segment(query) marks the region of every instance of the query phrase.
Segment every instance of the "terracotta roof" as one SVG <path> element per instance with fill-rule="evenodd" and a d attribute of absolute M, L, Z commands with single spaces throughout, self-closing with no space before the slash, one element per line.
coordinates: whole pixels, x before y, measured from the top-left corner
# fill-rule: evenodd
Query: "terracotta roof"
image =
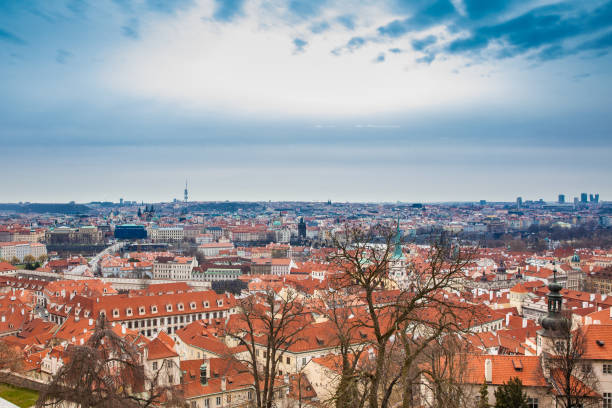
<path fill-rule="evenodd" d="M 163 341 L 159 337 L 155 337 L 146 347 L 148 352 L 148 360 L 154 360 L 167 358 L 178 357 L 178 354 Z"/>

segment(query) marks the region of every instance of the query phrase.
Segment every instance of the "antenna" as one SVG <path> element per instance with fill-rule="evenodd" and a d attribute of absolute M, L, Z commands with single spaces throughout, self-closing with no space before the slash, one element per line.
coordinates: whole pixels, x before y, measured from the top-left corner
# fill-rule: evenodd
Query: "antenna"
<path fill-rule="evenodd" d="M 188 200 L 188 187 L 187 180 L 186 178 L 185 184 L 184 197 L 184 201 L 187 202 Z"/>

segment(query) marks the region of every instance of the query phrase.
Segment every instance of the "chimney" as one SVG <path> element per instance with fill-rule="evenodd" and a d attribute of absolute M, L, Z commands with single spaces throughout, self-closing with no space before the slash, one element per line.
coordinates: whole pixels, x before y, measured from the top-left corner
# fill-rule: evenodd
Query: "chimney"
<path fill-rule="evenodd" d="M 126 327 L 122 325 L 121 328 L 122 326 L 121 330 L 122 334 L 126 334 Z"/>
<path fill-rule="evenodd" d="M 226 391 L 226 378 L 224 375 L 221 379 L 221 391 L 224 392 Z"/>
<path fill-rule="evenodd" d="M 486 359 L 485 362 L 485 382 L 490 383 L 492 382 L 492 360 L 490 359 Z"/>
<path fill-rule="evenodd" d="M 595 300 L 595 296 L 597 296 L 593 293 L 591 293 L 590 296 L 590 300 L 591 302 Z"/>
<path fill-rule="evenodd" d="M 509 312 L 510 313 L 506 313 L 505 325 L 508 326 L 509 326 L 510 318 L 510 316 L 513 314 Z"/>
<path fill-rule="evenodd" d="M 489 291 L 489 300 L 492 301 L 493 297 L 493 292 L 491 291 Z"/>
<path fill-rule="evenodd" d="M 88 325 L 91 326 L 93 325 L 93 320 L 91 317 L 88 321 Z"/>
<path fill-rule="evenodd" d="M 522 327 L 525 328 L 527 327 L 527 320 L 528 319 L 524 318 L 522 320 Z"/>

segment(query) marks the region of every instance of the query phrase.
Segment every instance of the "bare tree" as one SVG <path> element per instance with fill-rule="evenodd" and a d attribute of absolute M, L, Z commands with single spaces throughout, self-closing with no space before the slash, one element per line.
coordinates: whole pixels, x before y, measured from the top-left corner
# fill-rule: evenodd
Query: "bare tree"
<path fill-rule="evenodd" d="M 94 407 L 107 408 L 129 407 L 144 408 L 162 405 L 176 407 L 184 406 L 184 401 L 175 387 L 170 384 L 165 385 L 160 381 L 170 362 L 164 362 L 158 370 L 148 373 L 144 366 L 138 345 L 116 334 L 104 319 L 100 317 L 96 324 L 96 329 L 85 345 L 75 345 L 67 347 L 65 363 L 47 386 L 40 394 L 36 407 L 62 407 L 72 404 L 84 408 Z"/>
<path fill-rule="evenodd" d="M 327 318 L 334 330 L 337 338 L 338 351 L 341 358 L 341 364 L 338 368 L 340 372 L 337 386 L 330 401 L 325 401 L 332 403 L 338 408 L 358 408 L 363 407 L 366 401 L 363 383 L 367 381 L 367 377 L 363 376 L 358 369 L 363 353 L 371 343 L 371 338 L 359 330 L 362 326 L 361 320 L 354 317 L 357 312 L 346 300 L 344 293 L 333 288 L 328 288 L 327 292 L 320 297 L 323 303 L 318 312 Z"/>
<path fill-rule="evenodd" d="M 8 376 L 13 373 L 17 373 L 22 371 L 23 367 L 23 361 L 24 355 L 18 347 L 12 346 L 4 341 L 0 341 L 0 379 L 4 376 Z"/>
<path fill-rule="evenodd" d="M 550 379 L 558 394 L 557 399 L 558 405 L 564 408 L 578 407 L 599 406 L 599 398 L 595 391 L 598 385 L 597 377 L 590 361 L 584 357 L 587 350 L 587 341 L 585 332 L 588 328 L 580 327 L 572 331 L 568 313 L 565 314 L 557 331 L 559 336 L 554 339 L 551 352 L 544 355 L 543 362 L 549 372 Z"/>
<path fill-rule="evenodd" d="M 439 408 L 451 407 L 462 408 L 473 407 L 476 395 L 471 388 L 464 386 L 469 375 L 467 369 L 468 343 L 458 336 L 452 335 L 444 337 L 441 342 L 432 342 L 423 352 L 421 358 L 421 369 L 419 373 L 427 380 L 421 382 L 430 392 L 431 398 L 420 401 L 424 407 Z"/>
<path fill-rule="evenodd" d="M 227 326 L 226 335 L 233 339 L 240 345 L 245 346 L 247 357 L 241 360 L 249 369 L 253 377 L 253 382 L 256 392 L 256 408 L 272 408 L 275 400 L 276 381 L 284 354 L 292 345 L 300 341 L 300 334 L 308 322 L 305 316 L 303 305 L 299 300 L 296 292 L 288 288 L 282 296 L 268 288 L 264 293 L 252 294 L 245 298 L 238 300 L 239 311 L 230 320 Z"/>
<path fill-rule="evenodd" d="M 358 226 L 348 226 L 332 240 L 337 251 L 330 256 L 330 260 L 341 271 L 334 283 L 337 290 L 358 295 L 364 304 L 364 313 L 355 315 L 358 320 L 357 327 L 370 331 L 372 338 L 371 345 L 372 363 L 359 369 L 359 375 L 368 379 L 362 392 L 367 399 L 366 405 L 370 408 L 397 406 L 412 407 L 414 383 L 418 377 L 417 359 L 430 344 L 461 329 L 457 316 L 458 311 L 470 311 L 466 305 L 450 300 L 448 291 L 458 287 L 464 276 L 463 269 L 472 258 L 471 253 L 451 244 L 443 237 L 430 245 L 426 255 L 426 263 L 422 265 L 411 264 L 406 266 L 406 273 L 399 276 L 390 273 L 403 256 L 397 234 L 387 225 L 366 228 Z M 343 366 L 343 372 L 351 378 L 342 378 L 341 387 L 359 377 Z M 384 289 L 393 289 L 390 298 L 384 298 Z M 343 361 L 354 361 L 353 357 L 343 357 Z M 342 395 L 345 391 L 339 389 L 338 394 Z M 350 353 L 348 349 L 340 352 Z"/>

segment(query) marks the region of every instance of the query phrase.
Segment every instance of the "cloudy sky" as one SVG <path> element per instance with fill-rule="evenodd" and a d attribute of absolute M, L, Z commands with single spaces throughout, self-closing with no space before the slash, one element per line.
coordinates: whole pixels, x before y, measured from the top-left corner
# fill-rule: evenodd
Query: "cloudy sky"
<path fill-rule="evenodd" d="M 0 7 L 0 145 L 2 149 L 0 202 L 30 201 L 165 200 L 181 197 L 186 177 L 194 200 L 452 201 L 475 200 L 554 199 L 559 192 L 571 197 L 583 192 L 599 192 L 604 200 L 612 199 L 612 54 L 612 1 L 494 0 L 68 0 L 1 0 Z"/>

